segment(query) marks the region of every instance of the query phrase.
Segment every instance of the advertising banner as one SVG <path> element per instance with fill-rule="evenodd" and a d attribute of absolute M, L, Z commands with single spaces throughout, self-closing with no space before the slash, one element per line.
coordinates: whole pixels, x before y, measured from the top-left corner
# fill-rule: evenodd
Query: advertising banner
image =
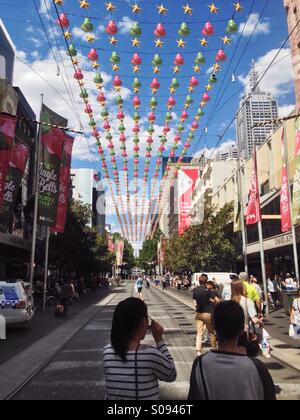
<path fill-rule="evenodd" d="M 116 259 L 116 263 L 119 267 L 123 265 L 124 247 L 124 242 L 123 240 L 119 240 L 115 243 Z"/>
<path fill-rule="evenodd" d="M 289 188 L 288 176 L 288 172 L 286 164 L 286 157 L 284 139 L 284 130 L 283 128 L 282 137 L 282 159 L 283 163 L 282 170 L 282 184 L 280 198 L 280 202 L 281 224 L 281 231 L 284 233 L 289 231 L 292 227 L 291 218 L 290 199 L 290 195 L 288 190 Z"/>
<path fill-rule="evenodd" d="M 2 208 L 4 201 L 4 195 L 6 182 L 6 178 L 8 171 L 10 158 L 11 154 L 11 149 L 12 151 L 16 127 L 16 118 L 4 115 L 0 115 L 0 209 Z"/>
<path fill-rule="evenodd" d="M 300 120 L 298 119 L 296 123 L 296 136 L 295 153 L 296 159 L 295 172 L 293 184 L 293 189 L 292 210 L 292 221 L 293 225 L 299 225 L 300 223 Z"/>
<path fill-rule="evenodd" d="M 192 208 L 192 195 L 195 189 L 196 182 L 199 176 L 199 168 L 195 167 L 187 167 L 180 169 L 178 177 L 178 186 L 179 208 L 179 235 L 183 234 L 185 230 L 191 226 L 191 215 L 190 215 Z"/>
<path fill-rule="evenodd" d="M 256 148 L 254 148 L 253 157 L 253 167 L 250 186 L 249 199 L 247 210 L 246 224 L 249 225 L 255 224 L 262 220 L 261 218 L 260 203 L 260 193 L 258 180 L 257 165 L 257 159 Z"/>

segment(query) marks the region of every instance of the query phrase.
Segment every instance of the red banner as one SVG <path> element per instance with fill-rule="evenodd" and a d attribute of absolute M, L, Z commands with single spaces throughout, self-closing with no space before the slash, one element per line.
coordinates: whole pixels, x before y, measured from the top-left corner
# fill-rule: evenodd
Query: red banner
<path fill-rule="evenodd" d="M 283 128 L 282 137 L 282 158 L 283 162 L 282 171 L 282 183 L 280 199 L 281 226 L 281 229 L 283 233 L 290 231 L 292 227 L 291 217 L 290 198 L 288 178 L 288 172 L 286 164 L 285 141 L 285 132 Z"/>
<path fill-rule="evenodd" d="M 191 221 L 192 199 L 192 195 L 195 189 L 196 182 L 199 176 L 199 169 L 194 167 L 188 167 L 186 168 L 182 168 L 179 173 L 178 180 L 179 209 L 179 235 L 183 234 L 185 230 L 191 226 Z"/>
<path fill-rule="evenodd" d="M 2 207 L 4 198 L 4 194 L 6 182 L 6 178 L 12 149 L 16 126 L 16 119 L 17 118 L 3 115 L 0 115 L 0 208 Z"/>
<path fill-rule="evenodd" d="M 74 142 L 74 138 L 65 134 L 64 146 L 63 148 L 62 159 L 62 163 L 60 171 L 59 199 L 58 204 L 57 210 L 56 221 L 54 226 L 51 230 L 51 232 L 63 233 L 65 229 L 66 220 L 68 207 L 69 196 L 70 182 L 70 175 L 72 156 L 72 151 Z"/>
<path fill-rule="evenodd" d="M 257 161 L 256 148 L 254 148 L 253 157 L 253 168 L 249 196 L 249 200 L 247 210 L 246 224 L 251 225 L 255 224 L 261 221 L 260 200 L 260 193 L 258 180 L 257 165 Z"/>

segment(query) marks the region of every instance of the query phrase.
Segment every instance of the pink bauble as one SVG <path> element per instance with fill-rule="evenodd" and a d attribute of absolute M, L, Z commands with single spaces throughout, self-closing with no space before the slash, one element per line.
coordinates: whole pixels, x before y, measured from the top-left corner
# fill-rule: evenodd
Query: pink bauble
<path fill-rule="evenodd" d="M 176 105 L 176 100 L 174 99 L 175 98 L 171 96 L 168 100 L 167 105 L 171 107 L 172 107 Z"/>
<path fill-rule="evenodd" d="M 183 111 L 181 115 L 181 119 L 185 120 L 186 119 L 187 119 L 189 115 L 188 115 L 187 111 Z"/>
<path fill-rule="evenodd" d="M 65 13 L 61 13 L 58 20 L 57 19 L 57 23 L 60 27 L 60 25 L 64 28 L 68 28 L 69 26 L 69 21 L 66 14 Z"/>
<path fill-rule="evenodd" d="M 135 125 L 132 131 L 134 131 L 132 132 L 136 134 L 140 132 L 140 130 L 139 126 L 136 125 L 136 127 Z"/>
<path fill-rule="evenodd" d="M 96 61 L 100 58 L 99 57 L 95 48 L 92 48 L 88 55 L 88 59 L 92 61 Z"/>
<path fill-rule="evenodd" d="M 74 78 L 77 80 L 82 80 L 84 79 L 84 75 L 82 73 L 80 69 L 77 69 L 74 75 Z"/>
<path fill-rule="evenodd" d="M 210 36 L 214 35 L 214 29 L 213 25 L 209 22 L 207 22 L 204 27 L 202 33 L 205 36 Z"/>
<path fill-rule="evenodd" d="M 133 56 L 132 61 L 131 59 L 131 64 L 134 65 L 140 65 L 142 64 L 142 60 L 138 53 L 135 53 Z"/>
<path fill-rule="evenodd" d="M 178 134 L 176 134 L 174 138 L 174 142 L 177 143 L 180 141 L 181 141 L 181 136 Z"/>
<path fill-rule="evenodd" d="M 108 121 L 105 121 L 103 125 L 103 129 L 106 130 L 110 130 L 111 126 L 110 128 L 110 125 Z"/>
<path fill-rule="evenodd" d="M 150 122 L 154 122 L 156 120 L 156 116 L 155 116 L 154 112 L 150 112 L 148 115 L 148 119 Z"/>
<path fill-rule="evenodd" d="M 122 82 L 119 76 L 116 76 L 113 81 L 112 84 L 113 82 L 113 86 L 117 87 L 122 86 Z"/>
<path fill-rule="evenodd" d="M 123 120 L 125 117 L 124 113 L 121 111 L 119 111 L 117 115 L 117 117 L 119 120 Z"/>
<path fill-rule="evenodd" d="M 158 89 L 160 88 L 160 84 L 157 78 L 154 78 L 150 85 L 151 89 Z"/>
<path fill-rule="evenodd" d="M 193 129 L 198 129 L 199 128 L 199 124 L 195 121 L 193 121 L 192 126 Z"/>
<path fill-rule="evenodd" d="M 105 95 L 101 92 L 101 94 L 100 92 L 97 98 L 97 101 L 101 103 L 105 103 L 106 99 Z"/>
<path fill-rule="evenodd" d="M 150 144 L 154 143 L 153 142 L 153 139 L 150 135 L 147 139 L 147 143 Z"/>
<path fill-rule="evenodd" d="M 198 86 L 199 83 L 196 77 L 193 76 L 190 81 L 190 85 L 191 87 L 195 87 Z"/>
<path fill-rule="evenodd" d="M 163 24 L 161 23 L 159 23 L 156 28 L 154 32 L 154 35 L 158 37 L 162 37 L 166 36 L 166 31 Z"/>
<path fill-rule="evenodd" d="M 116 35 L 118 33 L 118 29 L 116 23 L 112 20 L 110 20 L 105 30 L 107 34 L 112 35 Z"/>
<path fill-rule="evenodd" d="M 220 49 L 217 54 L 216 57 L 216 61 L 218 62 L 222 62 L 226 61 L 227 57 L 223 49 Z"/>
<path fill-rule="evenodd" d="M 206 91 L 205 93 L 204 93 L 202 98 L 203 102 L 208 102 L 210 99 L 210 97 Z"/>
<path fill-rule="evenodd" d="M 181 54 L 177 54 L 174 61 L 174 65 L 179 66 L 183 65 L 184 64 L 184 60 Z"/>
<path fill-rule="evenodd" d="M 125 143 L 126 141 L 126 137 L 124 133 L 122 133 L 119 138 L 120 142 Z"/>

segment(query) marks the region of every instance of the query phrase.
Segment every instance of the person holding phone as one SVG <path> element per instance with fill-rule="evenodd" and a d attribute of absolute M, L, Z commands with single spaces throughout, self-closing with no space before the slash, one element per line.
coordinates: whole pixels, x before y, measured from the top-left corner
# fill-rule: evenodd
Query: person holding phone
<path fill-rule="evenodd" d="M 149 318 L 146 304 L 138 298 L 129 298 L 124 301 L 120 302 L 115 311 L 113 319 L 111 334 L 111 344 L 107 345 L 103 352 L 103 358 L 106 386 L 106 400 L 158 400 L 160 395 L 159 392 L 159 381 L 168 382 L 175 382 L 177 375 L 176 368 L 172 357 L 164 341 L 163 337 L 164 329 L 159 323 Z M 156 346 L 150 347 L 141 344 L 148 331 L 152 333 Z"/>

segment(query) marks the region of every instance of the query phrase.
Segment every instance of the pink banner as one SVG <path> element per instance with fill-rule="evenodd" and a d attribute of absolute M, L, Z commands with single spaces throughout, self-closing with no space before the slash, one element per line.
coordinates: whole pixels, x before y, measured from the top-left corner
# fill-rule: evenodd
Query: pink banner
<path fill-rule="evenodd" d="M 178 229 L 179 231 L 179 235 L 183 234 L 185 230 L 191 226 L 192 195 L 194 191 L 196 183 L 199 176 L 199 169 L 194 167 L 189 167 L 187 168 L 182 168 L 179 173 L 178 182 L 179 206 L 179 225 Z"/>
<path fill-rule="evenodd" d="M 65 134 L 64 146 L 63 148 L 62 159 L 62 163 L 60 171 L 59 199 L 58 204 L 56 220 L 55 226 L 51 230 L 52 232 L 63 233 L 65 229 L 67 214 L 69 197 L 70 183 L 70 173 L 74 138 Z"/>
<path fill-rule="evenodd" d="M 4 194 L 6 182 L 6 177 L 7 175 L 13 142 L 15 134 L 16 124 L 16 118 L 4 115 L 0 115 L 0 208 L 3 206 Z"/>
<path fill-rule="evenodd" d="M 114 253 L 114 244 L 111 236 L 109 234 L 108 241 L 108 249 L 110 253 Z"/>
<path fill-rule="evenodd" d="M 286 160 L 285 151 L 285 137 L 284 135 L 285 133 L 283 128 L 282 137 L 282 159 L 283 163 L 282 170 L 282 183 L 280 199 L 281 226 L 281 229 L 283 233 L 290 231 L 292 227 L 291 216 L 290 199 L 290 195 L 288 190 L 289 186 L 288 179 L 288 173 L 285 158 Z"/>
<path fill-rule="evenodd" d="M 257 166 L 257 161 L 256 148 L 254 148 L 253 157 L 253 168 L 249 196 L 249 200 L 247 210 L 246 224 L 251 225 L 255 224 L 261 221 L 260 200 L 260 195 L 258 179 Z"/>

